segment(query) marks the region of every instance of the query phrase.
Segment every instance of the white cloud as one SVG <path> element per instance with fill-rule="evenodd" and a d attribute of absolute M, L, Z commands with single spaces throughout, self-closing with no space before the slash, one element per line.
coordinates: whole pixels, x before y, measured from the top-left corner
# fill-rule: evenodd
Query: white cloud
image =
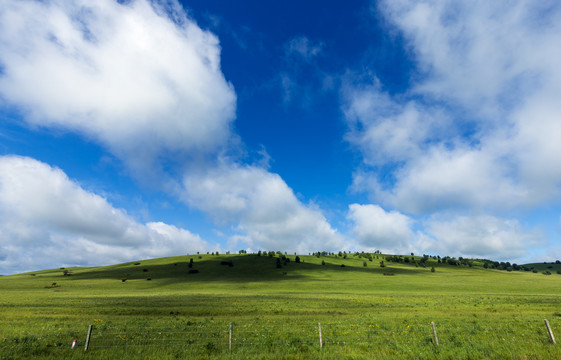
<path fill-rule="evenodd" d="M 344 111 L 349 130 L 345 136 L 346 140 L 357 146 L 363 154 L 364 162 L 371 166 L 377 166 L 392 162 L 404 162 L 418 157 L 428 147 L 426 143 L 437 141 L 450 136 L 454 129 L 447 129 L 446 118 L 439 110 L 423 106 L 414 101 L 409 101 L 402 103 L 393 99 L 389 94 L 381 90 L 381 84 L 375 79 L 374 83 L 364 86 L 357 86 L 346 81 L 343 92 L 345 102 Z"/>
<path fill-rule="evenodd" d="M 433 240 L 425 239 L 422 250 L 426 250 L 443 255 L 473 257 L 491 257 L 495 259 L 507 259 L 520 258 L 526 255 L 526 248 L 540 241 L 543 234 L 535 231 L 528 232 L 523 230 L 518 221 L 514 219 L 502 219 L 487 215 L 479 216 L 460 216 L 450 219 L 433 218 L 428 221 L 425 227 L 426 232 Z"/>
<path fill-rule="evenodd" d="M 458 210 L 468 208 L 474 208 L 500 211 L 523 204 L 528 205 L 535 204 L 543 199 L 539 197 L 538 189 L 525 188 L 508 176 L 509 165 L 494 157 L 489 153 L 479 149 L 459 148 L 449 150 L 443 147 L 433 147 L 421 156 L 411 160 L 399 169 L 394 171 L 395 183 L 389 188 L 380 183 L 376 175 L 368 172 L 358 172 L 354 178 L 354 189 L 370 191 L 373 199 L 395 206 L 404 211 L 420 215 L 445 210 Z"/>
<path fill-rule="evenodd" d="M 141 179 L 151 175 L 164 183 L 163 188 L 177 195 L 173 176 L 186 170 L 185 191 L 189 204 L 226 223 L 239 222 L 236 227 L 248 244 L 280 249 L 340 248 L 341 238 L 316 208 L 302 204 L 279 176 L 257 167 L 242 167 L 229 163 L 216 168 L 214 159 L 224 152 L 238 150 L 231 145 L 238 140 L 230 128 L 235 116 L 236 96 L 232 86 L 225 80 L 220 68 L 220 46 L 215 35 L 201 29 L 186 15 L 177 1 L 157 1 L 137 0 L 120 3 L 114 0 L 42 1 L 23 0 L 3 2 L 0 6 L 0 97 L 3 104 L 17 108 L 27 123 L 36 126 L 74 131 L 96 140 L 122 159 Z M 75 184 L 70 203 L 52 193 L 36 191 L 38 195 L 60 202 L 60 209 L 70 209 L 64 217 L 47 206 L 43 208 L 25 200 L 24 210 L 15 220 L 24 225 L 36 221 L 41 225 L 30 229 L 42 233 L 38 238 L 62 242 L 80 237 L 80 244 L 87 244 L 98 253 L 110 253 L 113 246 L 139 245 L 144 254 L 167 248 L 154 245 L 163 241 L 171 249 L 191 238 L 193 245 L 202 243 L 185 231 L 157 223 L 139 224 L 98 196 L 84 191 Z M 286 50 L 301 60 L 316 56 L 322 47 L 299 37 Z M 178 165 L 166 174 L 152 171 L 159 164 L 163 167 Z M 10 237 L 32 242 L 31 237 L 12 233 Z M 52 178 L 71 187 L 59 169 L 59 177 Z M 20 195 L 12 203 L 22 202 Z M 117 253 L 135 253 L 131 249 Z"/>
<path fill-rule="evenodd" d="M 342 92 L 343 108 L 349 128 L 346 139 L 362 153 L 363 163 L 354 173 L 353 189 L 368 192 L 372 201 L 418 216 L 418 231 L 409 243 L 418 250 L 442 254 L 507 259 L 524 257 L 529 247 L 542 239 L 541 232 L 524 230 L 517 220 L 500 217 L 513 209 L 520 211 L 557 201 L 560 194 L 561 168 L 556 166 L 561 147 L 557 134 L 561 133 L 561 106 L 557 98 L 561 90 L 561 69 L 556 62 L 560 55 L 561 26 L 558 20 L 561 8 L 557 2 L 507 1 L 486 1 L 464 2 L 441 0 L 414 1 L 404 0 L 378 2 L 378 8 L 403 36 L 415 68 L 409 89 L 400 94 L 388 94 L 376 78 L 369 84 L 359 83 L 349 74 Z"/>
<path fill-rule="evenodd" d="M 254 249 L 279 250 L 305 252 L 321 249 L 337 250 L 344 247 L 343 238 L 336 230 L 331 227 L 325 218 L 315 206 L 302 204 L 279 175 L 271 173 L 259 167 L 227 164 L 204 173 L 186 175 L 184 180 L 185 190 L 184 198 L 187 203 L 205 211 L 222 224 L 237 223 L 236 230 L 243 234 L 235 239 L 242 239 L 250 247 Z"/>
<path fill-rule="evenodd" d="M 122 3 L 112 0 L 45 1 L 19 0 L 1 2 L 0 9 L 0 97 L 6 105 L 14 106 L 20 110 L 29 124 L 75 131 L 102 143 L 134 169 L 144 169 L 152 165 L 158 156 L 213 152 L 225 145 L 230 137 L 230 125 L 235 116 L 235 92 L 220 71 L 220 50 L 218 39 L 212 34 L 202 30 L 187 16 L 176 1 L 156 1 L 138 0 Z"/>
<path fill-rule="evenodd" d="M 381 84 L 363 85 L 350 84 L 344 90 L 344 110 L 349 126 L 348 140 L 362 152 L 365 165 L 355 173 L 355 189 L 365 189 L 371 194 L 372 200 L 405 211 L 423 215 L 436 211 L 463 208 L 498 211 L 536 206 L 560 197 L 561 169 L 555 165 L 561 146 L 556 136 L 561 132 L 561 107 L 557 99 L 561 89 L 561 68 L 554 63 L 561 53 L 557 45 L 561 40 L 561 25 L 555 20 L 561 12 L 561 7 L 553 1 L 547 4 L 523 1 L 466 2 L 448 1 L 384 1 L 379 8 L 402 33 L 414 57 L 417 72 L 410 90 L 403 94 L 391 96 L 381 90 Z"/>
<path fill-rule="evenodd" d="M 559 40 L 561 26 L 557 20 L 561 10 L 558 3 L 551 1 L 537 2 L 521 0 L 517 1 L 486 1 L 464 2 L 450 0 L 410 1 L 383 1 L 379 8 L 404 35 L 418 63 L 419 69 L 426 75 L 417 86 L 417 91 L 443 99 L 451 100 L 468 106 L 473 114 L 481 111 L 485 113 L 517 106 L 521 97 L 531 94 L 541 86 L 543 81 L 550 81 L 547 76 L 553 74 L 560 75 L 555 60 L 561 52 L 555 45 Z"/>
<path fill-rule="evenodd" d="M 377 205 L 369 204 L 365 205 L 355 204 L 350 204 L 347 219 L 354 223 L 353 232 L 358 242 L 359 246 L 391 253 L 402 253 L 411 250 L 411 244 L 414 239 L 414 234 L 410 228 L 413 224 L 413 220 L 407 216 L 397 211 L 386 212 L 384 209 Z"/>
<path fill-rule="evenodd" d="M 60 169 L 54 168 L 36 160 L 24 157 L 6 156 L 0 158 L 0 254 L 0 272 L 16 272 L 51 267 L 75 265 L 99 265 L 143 258 L 175 255 L 204 250 L 208 246 L 199 236 L 177 227 L 159 222 L 152 222 L 145 225 L 137 222 L 123 210 L 114 208 L 106 199 L 83 189 L 75 182 L 69 179 Z"/>

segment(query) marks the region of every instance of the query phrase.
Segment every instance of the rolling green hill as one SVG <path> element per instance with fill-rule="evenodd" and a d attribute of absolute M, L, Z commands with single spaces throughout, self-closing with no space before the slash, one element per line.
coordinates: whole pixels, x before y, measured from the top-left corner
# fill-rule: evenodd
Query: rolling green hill
<path fill-rule="evenodd" d="M 150 358 L 157 359 L 176 358 L 293 359 L 452 358 L 456 359 L 485 358 L 561 358 L 561 349 L 550 342 L 544 323 L 547 318 L 554 332 L 561 332 L 561 275 L 556 273 L 559 264 L 526 264 L 540 271 L 503 271 L 483 268 L 484 261 L 464 261 L 464 265 L 453 265 L 431 258 L 401 256 L 401 262 L 388 261 L 397 258 L 379 254 L 354 254 L 317 256 L 303 255 L 296 256 L 243 254 L 239 255 L 192 255 L 146 260 L 102 267 L 54 269 L 0 277 L 0 359 L 47 358 Z M 93 325 L 92 341 L 86 353 L 83 347 L 89 325 Z M 435 322 L 439 345 L 434 344 L 431 322 Z M 78 341 L 79 349 L 69 349 L 73 339 Z M 232 349 L 230 353 L 230 323 L 232 323 Z M 322 347 L 319 341 L 319 327 L 322 331 Z M 543 275 L 547 268 L 553 275 Z"/>

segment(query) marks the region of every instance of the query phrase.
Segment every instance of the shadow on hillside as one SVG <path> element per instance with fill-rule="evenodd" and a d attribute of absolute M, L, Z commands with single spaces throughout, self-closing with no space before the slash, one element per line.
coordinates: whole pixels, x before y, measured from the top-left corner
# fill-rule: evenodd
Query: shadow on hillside
<path fill-rule="evenodd" d="M 312 277 L 318 281 L 331 281 L 327 279 L 317 278 L 318 272 L 357 274 L 370 274 L 374 276 L 391 275 L 412 275 L 431 271 L 425 268 L 395 268 L 390 265 L 384 268 L 380 268 L 377 263 L 367 263 L 369 267 L 363 267 L 362 263 L 353 259 L 346 261 L 340 259 L 324 258 L 326 265 L 307 262 L 296 263 L 293 256 L 290 262 L 277 269 L 277 258 L 271 258 L 267 256 L 245 255 L 231 255 L 227 256 L 206 257 L 199 259 L 195 256 L 184 256 L 185 261 L 173 262 L 162 264 L 155 260 L 148 260 L 112 266 L 81 270 L 77 268 L 71 277 L 75 280 L 93 279 L 138 280 L 157 280 L 161 284 L 163 279 L 167 284 L 175 282 L 191 282 L 195 283 L 219 281 L 228 282 L 240 282 L 283 281 L 303 279 Z M 193 267 L 189 267 L 189 258 L 193 258 Z M 234 266 L 228 266 L 229 261 Z M 194 270 L 198 273 L 189 273 Z M 330 263 L 330 260 L 338 263 Z M 345 266 L 341 267 L 342 262 Z"/>

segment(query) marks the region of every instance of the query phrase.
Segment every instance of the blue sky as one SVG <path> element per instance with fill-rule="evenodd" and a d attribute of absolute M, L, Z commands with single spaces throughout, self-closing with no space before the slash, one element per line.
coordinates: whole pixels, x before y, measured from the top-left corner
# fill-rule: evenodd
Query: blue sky
<path fill-rule="evenodd" d="M 561 110 L 561 55 L 561 6 L 555 1 L 364 1 L 342 2 L 182 1 L 45 1 L 17 0 L 0 4 L 0 274 L 76 265 L 93 266 L 147 258 L 209 251 L 274 250 L 297 252 L 355 250 L 479 257 L 515 262 L 548 261 L 560 258 Z"/>

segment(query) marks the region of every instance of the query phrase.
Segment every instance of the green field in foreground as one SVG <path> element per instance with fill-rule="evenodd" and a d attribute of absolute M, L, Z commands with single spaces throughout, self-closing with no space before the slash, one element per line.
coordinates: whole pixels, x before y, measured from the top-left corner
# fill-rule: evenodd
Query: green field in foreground
<path fill-rule="evenodd" d="M 0 359 L 56 358 L 101 359 L 356 359 L 561 359 L 561 344 L 551 344 L 543 319 L 548 320 L 554 333 L 561 335 L 561 276 L 555 272 L 561 269 L 559 264 L 549 265 L 552 275 L 520 271 L 507 272 L 474 267 L 443 265 L 430 258 L 425 267 L 412 264 L 385 262 L 386 267 L 380 267 L 381 255 L 371 261 L 350 254 L 346 259 L 336 256 L 300 256 L 302 263 L 296 263 L 294 255 L 288 256 L 290 262 L 277 269 L 277 257 L 249 255 L 191 255 L 135 262 L 103 267 L 57 269 L 0 277 Z M 89 324 L 94 326 L 88 352 L 83 350 Z M 435 323 L 439 345 L 434 345 L 431 322 Z M 228 348 L 232 323 L 232 350 Z M 78 348 L 71 350 L 72 340 L 77 340 Z M 321 324 L 322 343 L 320 348 L 319 325 Z M 187 267 L 191 257 L 194 261 L 192 268 Z M 65 277 L 64 270 L 72 274 Z"/>

